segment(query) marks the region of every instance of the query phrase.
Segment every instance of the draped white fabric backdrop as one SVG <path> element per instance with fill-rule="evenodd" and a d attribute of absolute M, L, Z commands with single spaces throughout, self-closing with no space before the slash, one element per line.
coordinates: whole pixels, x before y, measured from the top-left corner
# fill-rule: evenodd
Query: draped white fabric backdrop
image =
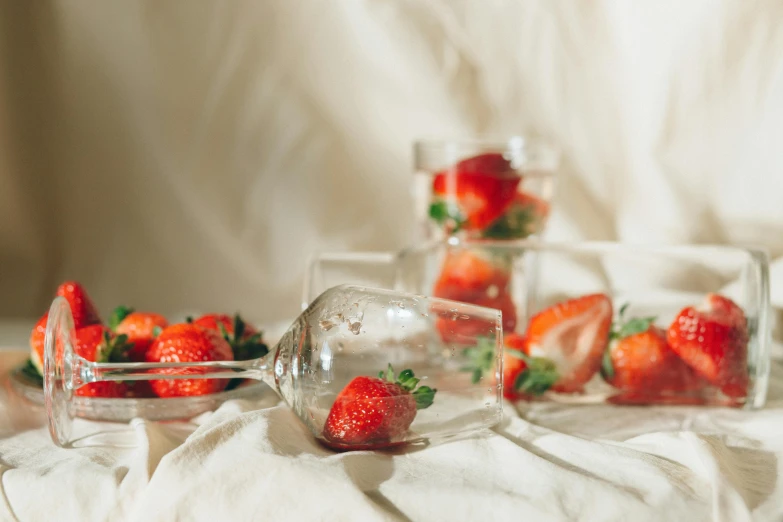
<path fill-rule="evenodd" d="M 551 239 L 616 239 L 632 242 L 696 242 L 761 243 L 783 257 L 783 168 L 779 152 L 783 126 L 783 4 L 779 1 L 702 0 L 559 2 L 528 0 L 153 1 L 100 2 L 0 0 L 0 313 L 2 317 L 34 318 L 42 312 L 56 283 L 65 278 L 81 279 L 105 310 L 120 302 L 173 314 L 192 309 L 239 310 L 263 324 L 284 321 L 298 313 L 305 257 L 313 250 L 398 249 L 410 241 L 410 144 L 417 137 L 536 133 L 561 145 L 564 159 L 548 234 Z M 179 440 L 162 426 L 138 424 L 140 447 L 132 462 L 107 449 L 67 456 L 51 451 L 41 430 L 0 441 L 0 464 L 8 510 L 21 520 L 43 520 L 52 485 L 75 491 L 74 471 L 81 470 L 106 489 L 63 508 L 64 519 L 105 518 L 118 497 L 145 519 L 168 518 L 197 519 L 190 506 L 224 515 L 237 504 L 236 519 L 293 518 L 311 502 L 353 512 L 356 518 L 463 519 L 481 506 L 498 519 L 658 520 L 662 519 L 771 520 L 783 519 L 779 479 L 783 422 L 779 408 L 754 415 L 634 413 L 618 417 L 583 409 L 538 418 L 550 428 L 587 436 L 586 441 L 513 419 L 501 437 L 394 458 L 391 472 L 386 457 L 323 457 L 292 425 L 283 438 L 271 426 L 287 417 L 284 409 L 252 414 L 248 405 L 234 404 L 209 420 L 201 436 L 158 462 Z M 198 503 L 200 488 L 235 483 L 232 474 L 249 480 L 211 506 Z M 276 484 L 272 495 L 292 511 L 264 511 L 261 488 Z M 783 308 L 783 270 L 773 269 L 773 302 Z M 202 485 L 161 496 L 168 484 Z M 273 476 L 247 478 L 249 462 Z M 258 460 L 232 460 L 246 452 L 249 438 Z M 316 495 L 325 481 L 337 488 L 327 497 Z M 340 518 L 324 506 L 323 519 Z M 113 518 L 132 517 L 120 508 Z M 46 472 L 56 461 L 60 474 Z"/>

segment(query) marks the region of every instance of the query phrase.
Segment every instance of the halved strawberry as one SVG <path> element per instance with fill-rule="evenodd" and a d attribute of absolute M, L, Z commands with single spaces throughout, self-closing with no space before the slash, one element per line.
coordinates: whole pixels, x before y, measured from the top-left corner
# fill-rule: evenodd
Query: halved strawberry
<path fill-rule="evenodd" d="M 667 337 L 671 348 L 692 368 L 699 374 L 718 387 L 729 397 L 744 397 L 747 393 L 748 382 L 747 353 L 748 338 L 747 321 L 743 311 L 736 303 L 721 295 L 709 294 L 701 307 L 685 307 L 673 321 L 668 330 Z"/>
<path fill-rule="evenodd" d="M 465 159 L 457 163 L 453 168 L 437 173 L 433 180 L 433 201 L 430 207 L 430 216 L 440 224 L 448 227 L 452 233 L 460 229 L 471 230 L 480 230 L 489 225 L 504 213 L 513 198 L 521 178 L 514 170 L 508 160 L 498 153 L 488 153 Z"/>
<path fill-rule="evenodd" d="M 87 326 L 101 323 L 101 319 L 94 304 L 80 283 L 73 281 L 68 281 L 60 284 L 56 291 L 56 295 L 65 298 L 68 302 L 72 315 L 75 330 Z M 30 361 L 39 373 L 43 376 L 43 364 L 44 342 L 45 333 L 48 320 L 48 311 L 37 321 L 31 333 L 30 342 Z"/>
<path fill-rule="evenodd" d="M 620 308 L 619 319 L 610 336 L 610 345 L 605 354 L 601 370 L 604 380 L 616 388 L 628 392 L 635 392 L 635 396 L 646 396 L 652 400 L 668 392 L 696 391 L 703 387 L 706 383 L 697 377 L 693 372 L 670 348 L 666 336 L 666 332 L 653 324 L 655 317 L 633 318 L 625 322 L 623 317 L 626 306 Z"/>
<path fill-rule="evenodd" d="M 43 376 L 43 367 L 44 345 L 45 335 L 48 318 L 48 311 L 37 321 L 32 330 L 29 342 L 30 346 L 30 360 L 33 365 L 39 374 L 39 375 Z"/>
<path fill-rule="evenodd" d="M 437 390 L 424 386 L 418 386 L 419 381 L 411 370 L 404 370 L 396 377 L 390 364 L 388 370 L 380 372 L 378 377 L 359 376 L 355 378 L 337 395 L 326 420 L 323 432 L 325 444 L 335 449 L 380 449 L 403 443 L 407 432 L 416 415 L 417 410 L 427 408 L 432 404 Z"/>
<path fill-rule="evenodd" d="M 549 213 L 549 203 L 532 194 L 521 191 L 516 194 L 512 203 L 502 216 L 495 221 L 483 232 L 482 237 L 490 239 L 521 239 L 541 232 L 544 226 Z"/>
<path fill-rule="evenodd" d="M 607 346 L 612 321 L 613 309 L 611 300 L 606 294 L 592 294 L 558 303 L 540 312 L 531 318 L 527 328 L 525 348 L 527 355 L 548 359 L 553 362 L 559 377 L 552 390 L 564 393 L 580 392 L 584 386 L 600 368 L 603 354 Z"/>

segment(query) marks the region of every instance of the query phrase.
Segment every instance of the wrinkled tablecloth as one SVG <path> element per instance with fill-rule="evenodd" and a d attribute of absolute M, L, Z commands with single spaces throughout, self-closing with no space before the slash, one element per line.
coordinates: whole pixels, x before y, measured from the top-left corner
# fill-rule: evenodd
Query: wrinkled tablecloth
<path fill-rule="evenodd" d="M 0 392 L 0 520 L 39 521 L 123 520 L 127 521 L 218 520 L 292 520 L 408 520 L 445 521 L 468 520 L 710 521 L 783 520 L 783 363 L 775 361 L 767 407 L 758 412 L 682 407 L 643 407 L 537 405 L 533 407 L 505 403 L 503 424 L 478 436 L 427 447 L 389 453 L 359 452 L 338 454 L 321 447 L 270 389 L 256 400 L 235 400 L 183 424 L 133 420 L 130 425 L 77 421 L 76 431 L 87 436 L 78 448 L 62 449 L 51 444 L 42 409 L 21 401 L 5 384 Z M 24 351 L 0 351 L 0 367 L 3 373 L 26 358 Z"/>

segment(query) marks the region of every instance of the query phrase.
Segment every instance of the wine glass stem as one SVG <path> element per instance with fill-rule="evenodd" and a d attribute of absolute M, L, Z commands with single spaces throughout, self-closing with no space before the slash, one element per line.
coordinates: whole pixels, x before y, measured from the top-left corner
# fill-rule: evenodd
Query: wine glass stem
<path fill-rule="evenodd" d="M 245 361 L 223 361 L 176 363 L 94 363 L 83 361 L 78 373 L 82 385 L 102 381 L 129 381 L 183 379 L 230 379 L 237 378 L 261 380 L 274 386 L 274 374 L 264 358 Z M 160 370 L 177 370 L 175 369 L 195 370 L 199 373 L 159 373 Z"/>

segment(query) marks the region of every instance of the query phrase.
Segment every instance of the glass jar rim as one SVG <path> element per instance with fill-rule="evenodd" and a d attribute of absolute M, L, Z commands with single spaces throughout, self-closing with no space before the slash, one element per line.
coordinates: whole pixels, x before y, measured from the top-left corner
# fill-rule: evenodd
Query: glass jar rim
<path fill-rule="evenodd" d="M 534 168 L 546 170 L 555 170 L 560 163 L 560 150 L 549 141 L 539 137 L 520 135 L 515 135 L 504 138 L 478 137 L 471 138 L 437 139 L 416 139 L 413 144 L 414 162 L 417 170 L 427 170 L 444 168 L 470 156 L 494 152 L 502 153 L 512 164 L 516 168 Z"/>

